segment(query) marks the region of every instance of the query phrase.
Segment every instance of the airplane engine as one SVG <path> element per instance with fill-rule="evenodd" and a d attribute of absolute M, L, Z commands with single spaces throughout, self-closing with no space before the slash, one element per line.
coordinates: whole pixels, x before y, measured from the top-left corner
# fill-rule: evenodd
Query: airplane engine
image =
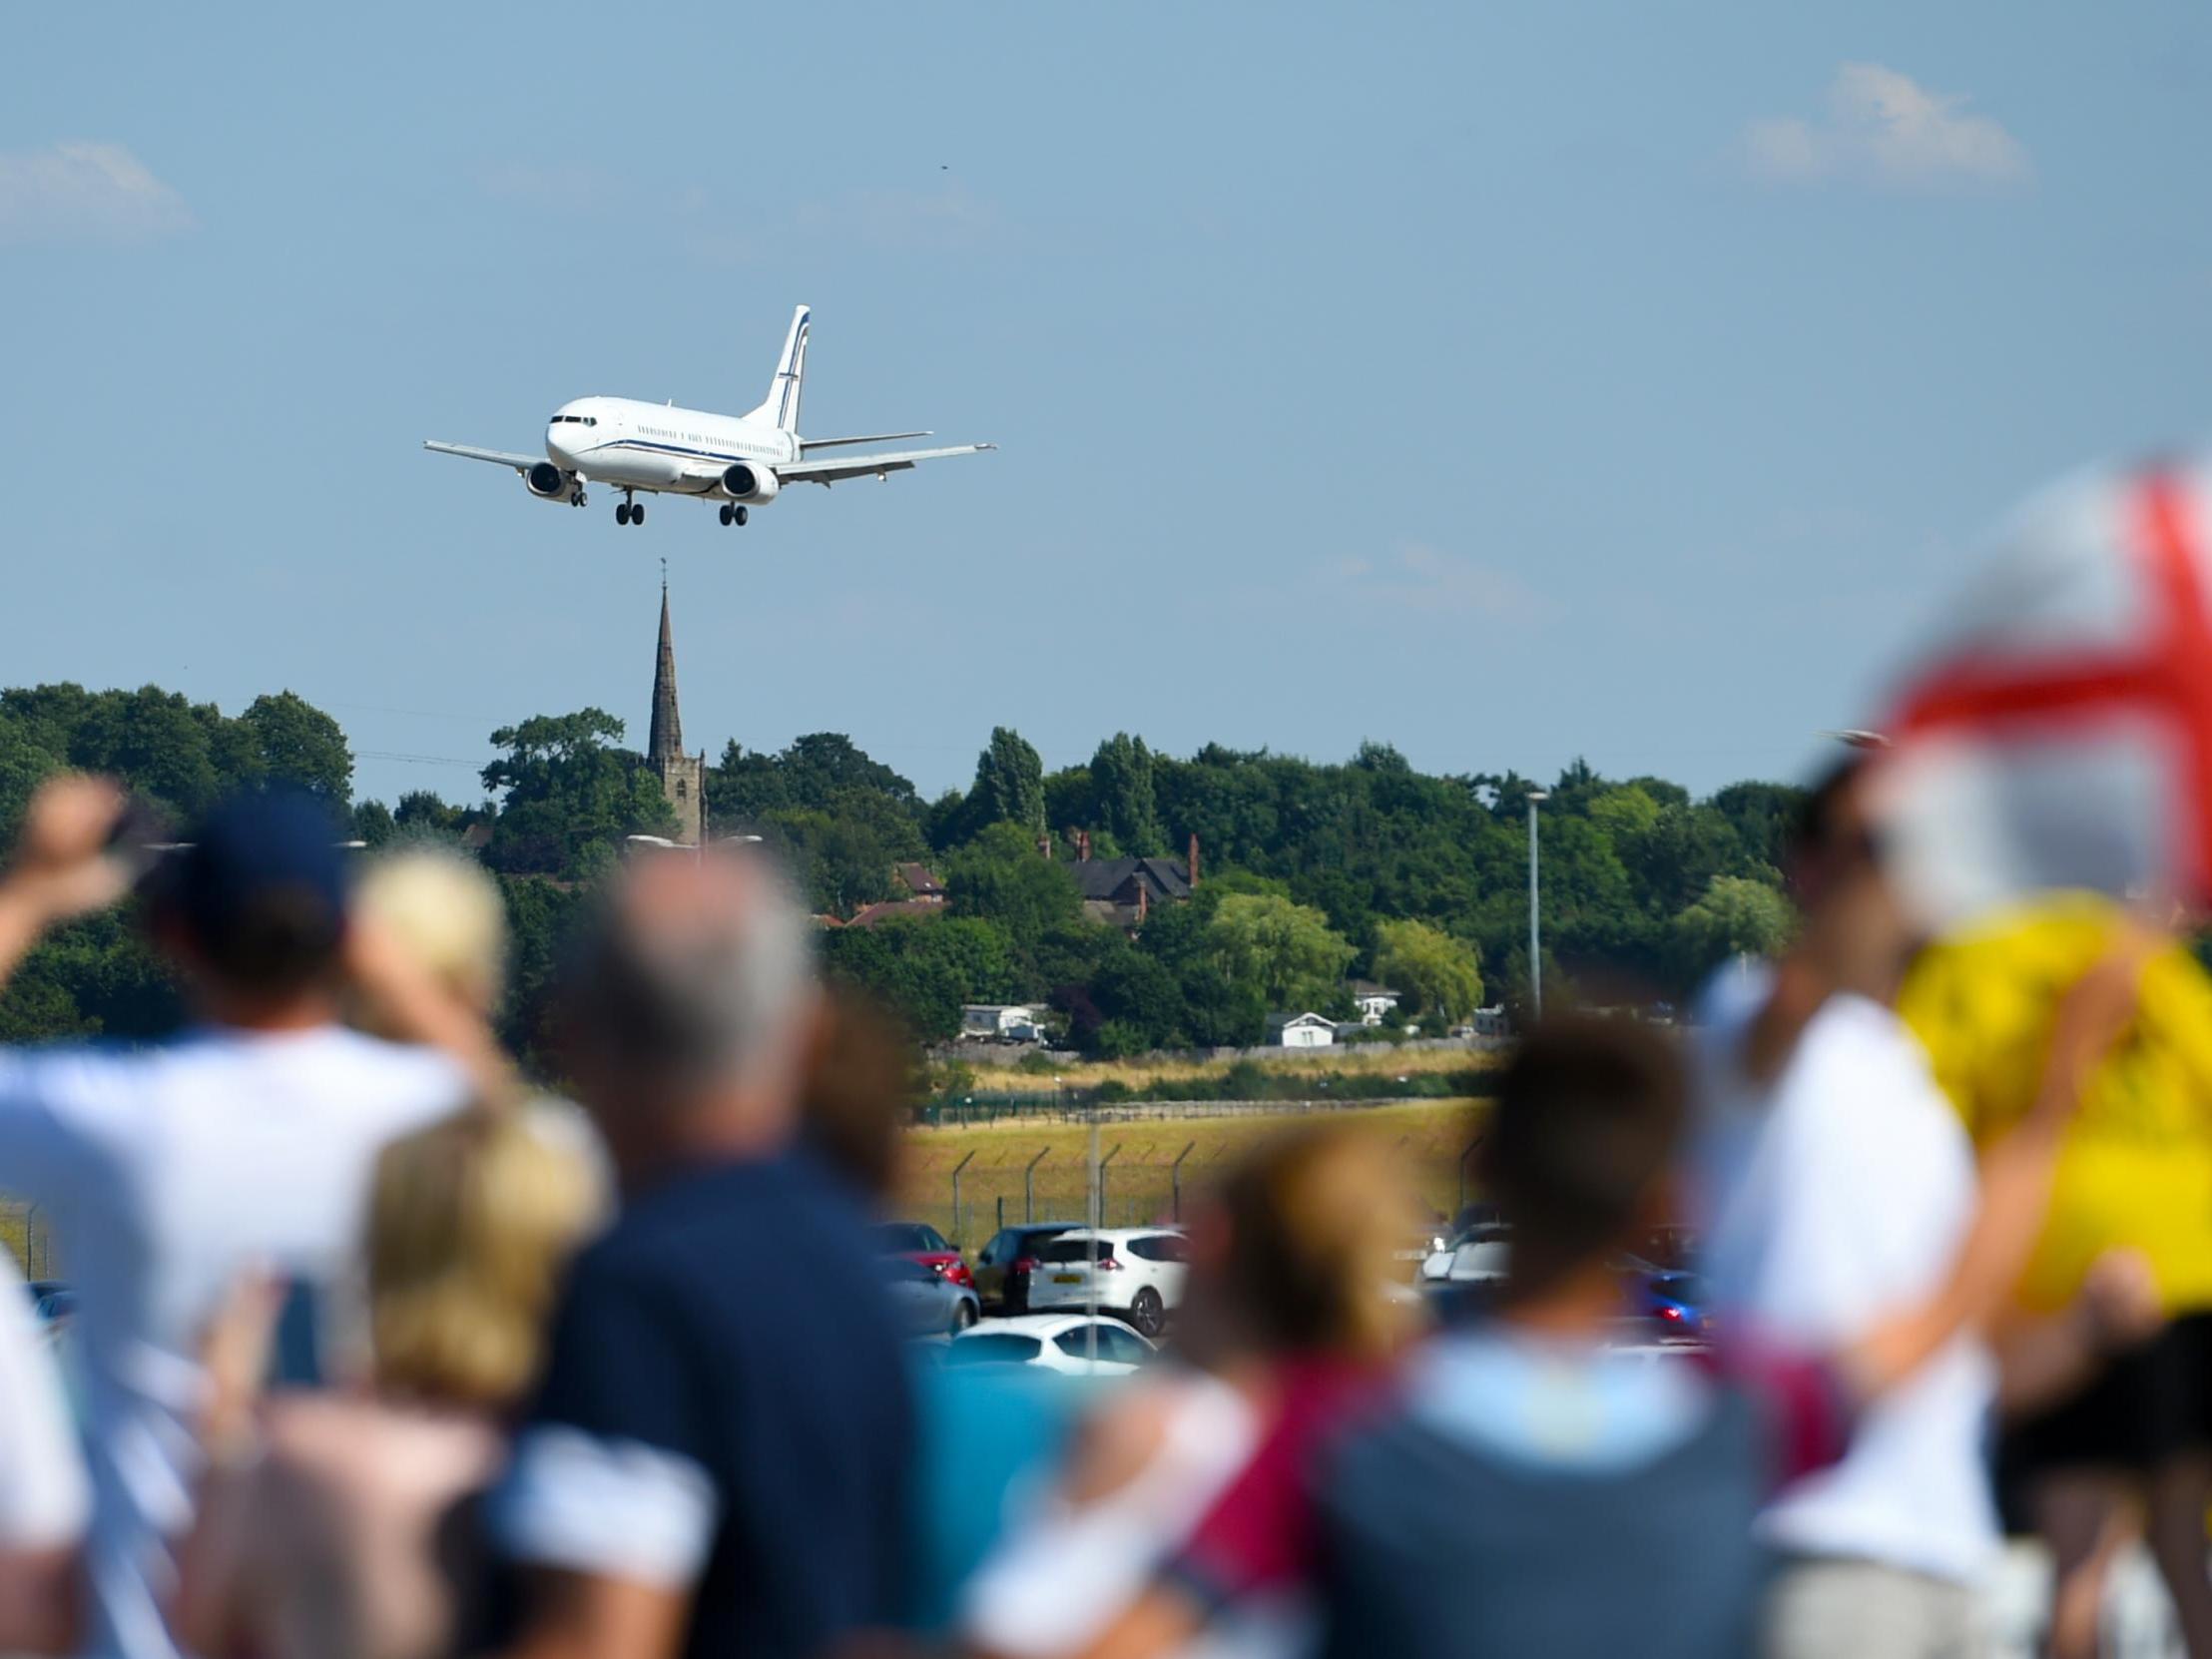
<path fill-rule="evenodd" d="M 766 466 L 751 463 L 739 462 L 727 467 L 720 480 L 720 493 L 728 500 L 744 503 L 760 503 L 773 500 L 780 491 L 780 481 L 775 473 Z"/>
<path fill-rule="evenodd" d="M 523 475 L 526 486 L 533 496 L 552 501 L 568 501 L 576 491 L 575 479 L 549 461 L 540 461 L 528 468 Z"/>

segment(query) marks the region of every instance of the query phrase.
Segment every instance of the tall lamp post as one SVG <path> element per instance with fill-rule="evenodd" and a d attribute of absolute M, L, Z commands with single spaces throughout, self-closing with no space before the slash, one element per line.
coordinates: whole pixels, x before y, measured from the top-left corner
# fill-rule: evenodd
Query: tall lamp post
<path fill-rule="evenodd" d="M 1539 907 L 1539 852 L 1538 806 L 1549 799 L 1549 792 L 1537 788 L 1528 794 L 1528 889 L 1529 959 L 1533 1015 L 1539 1021 L 1542 1016 L 1543 990 L 1541 969 Z"/>

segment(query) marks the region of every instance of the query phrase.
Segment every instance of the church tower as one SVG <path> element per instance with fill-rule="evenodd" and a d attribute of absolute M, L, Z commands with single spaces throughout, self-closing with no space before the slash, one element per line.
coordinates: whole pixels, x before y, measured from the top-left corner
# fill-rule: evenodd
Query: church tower
<path fill-rule="evenodd" d="M 657 658 L 647 759 L 668 798 L 678 824 L 676 839 L 684 845 L 699 845 L 705 838 L 705 754 L 689 755 L 684 749 L 680 720 L 668 590 L 664 572 Z"/>

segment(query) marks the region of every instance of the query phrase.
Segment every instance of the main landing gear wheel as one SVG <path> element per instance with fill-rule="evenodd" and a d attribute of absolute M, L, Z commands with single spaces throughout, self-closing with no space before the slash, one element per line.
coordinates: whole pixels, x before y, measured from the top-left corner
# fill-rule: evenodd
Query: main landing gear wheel
<path fill-rule="evenodd" d="M 618 503 L 615 512 L 615 517 L 618 525 L 627 526 L 630 520 L 631 508 L 628 503 Z"/>
<path fill-rule="evenodd" d="M 734 510 L 730 504 L 726 503 L 720 507 L 720 522 L 725 526 L 730 526 L 734 521 Z"/>
<path fill-rule="evenodd" d="M 641 525 L 644 521 L 646 512 L 645 503 L 632 503 L 630 510 L 632 525 Z"/>
<path fill-rule="evenodd" d="M 748 507 L 742 505 L 738 505 L 733 508 L 735 524 L 741 527 L 747 524 L 749 515 Z"/>

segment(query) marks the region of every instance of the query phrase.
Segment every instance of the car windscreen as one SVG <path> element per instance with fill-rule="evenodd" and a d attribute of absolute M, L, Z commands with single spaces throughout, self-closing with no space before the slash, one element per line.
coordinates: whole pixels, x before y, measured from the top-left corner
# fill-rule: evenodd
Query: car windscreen
<path fill-rule="evenodd" d="M 945 1358 L 945 1365 L 956 1366 L 1001 1363 L 1024 1364 L 1035 1360 L 1041 1352 L 1041 1342 L 1033 1337 L 1003 1333 L 987 1333 L 961 1338 L 951 1344 Z"/>
<path fill-rule="evenodd" d="M 885 1253 L 927 1252 L 937 1249 L 925 1228 L 912 1224 L 884 1224 L 873 1229 L 874 1246 L 877 1251 Z"/>

